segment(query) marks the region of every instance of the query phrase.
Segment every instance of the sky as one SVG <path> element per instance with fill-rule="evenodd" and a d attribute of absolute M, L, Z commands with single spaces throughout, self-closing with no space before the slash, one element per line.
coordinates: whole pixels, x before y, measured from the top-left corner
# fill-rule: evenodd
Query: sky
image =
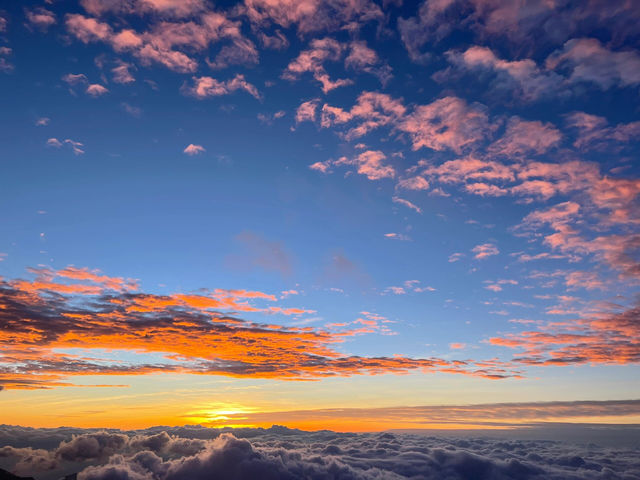
<path fill-rule="evenodd" d="M 640 424 L 640 311 L 638 292 L 640 276 L 640 118 L 640 3 L 626 1 L 388 0 L 246 0 L 242 2 L 195 0 L 21 0 L 0 5 L 0 423 L 33 427 L 91 427 L 142 428 L 159 425 L 270 427 L 274 423 L 313 430 L 360 431 L 426 428 L 499 428 L 536 422 Z"/>

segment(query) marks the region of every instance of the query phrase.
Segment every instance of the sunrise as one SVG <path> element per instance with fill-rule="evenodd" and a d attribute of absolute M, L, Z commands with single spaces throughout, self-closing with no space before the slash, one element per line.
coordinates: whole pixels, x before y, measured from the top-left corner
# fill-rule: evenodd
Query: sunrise
<path fill-rule="evenodd" d="M 627 0 L 223 0 L 10 0 L 0 2 L 0 219 L 0 480 L 417 479 L 640 479 L 640 149 L 640 3 Z"/>

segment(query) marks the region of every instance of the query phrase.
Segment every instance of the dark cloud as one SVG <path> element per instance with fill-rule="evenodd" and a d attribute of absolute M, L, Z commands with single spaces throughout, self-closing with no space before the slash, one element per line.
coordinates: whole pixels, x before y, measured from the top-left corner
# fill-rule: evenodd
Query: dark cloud
<path fill-rule="evenodd" d="M 0 465 L 18 474 L 34 476 L 40 480 L 53 480 L 77 472 L 77 480 L 124 480 L 311 479 L 373 480 L 378 479 L 453 480 L 584 480 L 609 479 L 631 480 L 640 476 L 639 443 L 635 448 L 603 447 L 592 444 L 582 445 L 558 441 L 505 438 L 439 437 L 411 434 L 376 433 L 372 434 L 344 434 L 327 431 L 307 432 L 275 426 L 269 429 L 209 429 L 197 426 L 174 427 L 159 427 L 131 432 L 87 431 L 81 434 L 61 429 L 43 429 L 39 434 L 68 436 L 58 447 L 47 450 L 6 446 L 0 449 Z M 37 442 L 36 429 L 23 429 L 23 442 L 30 438 Z M 1 426 L 0 434 L 9 429 L 12 437 L 19 438 L 20 427 Z M 192 450 L 179 451 L 188 444 Z M 47 461 L 57 462 L 53 467 Z"/>

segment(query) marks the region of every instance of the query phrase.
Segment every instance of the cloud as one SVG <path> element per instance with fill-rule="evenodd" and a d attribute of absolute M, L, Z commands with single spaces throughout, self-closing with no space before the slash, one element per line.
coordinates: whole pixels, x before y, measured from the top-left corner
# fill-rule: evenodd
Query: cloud
<path fill-rule="evenodd" d="M 411 239 L 410 237 L 404 234 L 392 232 L 393 233 L 385 233 L 384 236 L 386 238 L 403 241 L 410 241 Z"/>
<path fill-rule="evenodd" d="M 617 44 L 623 43 L 627 38 L 637 37 L 637 23 L 640 18 L 640 10 L 635 4 L 620 0 L 608 2 L 548 2 L 544 0 L 532 0 L 524 3 L 507 0 L 497 0 L 489 2 L 482 0 L 425 0 L 421 4 L 415 17 L 398 18 L 398 28 L 401 39 L 411 59 L 415 62 L 424 63 L 431 59 L 430 51 L 442 44 L 454 34 L 463 32 L 474 41 L 507 48 L 515 53 L 544 51 L 563 42 L 572 37 L 577 37 L 592 32 L 597 24 L 598 31 Z M 424 45 L 429 45 L 430 50 L 424 50 Z"/>
<path fill-rule="evenodd" d="M 469 361 L 451 361 L 435 358 L 411 358 L 398 355 L 390 357 L 369 357 L 340 354 L 334 347 L 347 337 L 372 331 L 357 328 L 333 333 L 322 329 L 288 327 L 250 322 L 236 318 L 239 312 L 297 315 L 314 311 L 300 308 L 262 307 L 261 303 L 278 301 L 274 295 L 254 291 L 218 289 L 193 293 L 159 295 L 132 290 L 136 285 L 119 277 L 109 277 L 94 271 L 69 267 L 59 271 L 35 269 L 36 278 L 32 281 L 24 280 L 0 281 L 0 339 L 5 347 L 0 358 L 0 386 L 12 389 L 36 389 L 75 385 L 67 380 L 79 375 L 143 375 L 151 373 L 172 372 L 259 378 L 304 379 L 365 374 L 401 373 L 418 369 L 426 372 L 439 371 L 496 379 L 519 375 L 507 365 L 496 363 L 489 367 Z M 364 275 L 354 263 L 341 254 L 335 254 L 325 273 L 326 278 L 334 282 L 342 279 L 362 281 Z M 281 261 L 271 245 L 256 241 L 255 236 L 246 239 L 255 250 L 254 262 L 271 269 L 274 256 Z M 100 357 L 103 349 L 127 352 L 129 360 L 114 362 Z M 60 353 L 60 349 L 84 348 L 83 356 Z M 163 360 L 149 360 L 148 354 L 160 355 Z"/>
<path fill-rule="evenodd" d="M 181 20 L 184 15 L 175 13 L 183 9 L 185 13 L 200 10 L 204 3 L 199 1 L 179 2 L 164 0 L 147 0 L 143 2 L 136 2 L 136 6 L 149 5 L 151 9 L 138 9 L 130 2 L 118 1 L 103 3 L 98 0 L 87 0 L 88 12 L 94 12 L 99 15 L 106 12 L 129 13 L 141 13 L 150 10 L 163 15 L 151 19 L 146 30 L 138 31 L 128 28 L 117 30 L 123 22 L 114 22 L 114 26 L 99 18 L 89 17 L 79 14 L 66 14 L 65 21 L 66 30 L 83 43 L 101 42 L 111 46 L 116 53 L 131 53 L 141 64 L 146 66 L 156 63 L 179 73 L 195 73 L 198 68 L 199 62 L 195 55 L 207 53 L 211 44 L 226 41 L 231 42 L 222 47 L 212 64 L 216 69 L 235 64 L 253 64 L 257 62 L 257 53 L 251 41 L 244 37 L 240 30 L 240 22 L 230 20 L 223 13 L 211 11 L 202 11 L 191 20 Z M 174 12 L 175 20 L 169 18 L 166 12 Z"/>
<path fill-rule="evenodd" d="M 507 123 L 506 130 L 501 138 L 488 147 L 488 152 L 493 155 L 500 155 L 512 159 L 528 156 L 545 154 L 551 149 L 559 145 L 562 139 L 562 135 L 558 129 L 551 123 L 545 123 L 538 121 L 525 121 L 517 117 L 511 117 Z"/>
<path fill-rule="evenodd" d="M 614 87 L 621 87 L 634 86 L 640 84 L 640 54 L 632 50 L 622 51 L 612 51 L 603 46 L 598 39 L 591 38 L 581 38 L 568 40 L 562 49 L 555 52 L 548 57 L 546 61 L 547 68 L 555 70 L 565 71 L 569 73 L 568 81 L 575 83 L 592 83 L 604 90 Z"/>
<path fill-rule="evenodd" d="M 457 252 L 452 254 L 448 257 L 448 261 L 451 263 L 454 263 L 458 261 L 463 257 L 466 255 L 463 253 L 462 253 Z"/>
<path fill-rule="evenodd" d="M 63 75 L 62 80 L 64 81 L 68 84 L 72 86 L 80 84 L 84 84 L 88 83 L 88 80 L 85 74 L 70 74 Z"/>
<path fill-rule="evenodd" d="M 393 202 L 402 205 L 415 211 L 420 214 L 422 214 L 422 209 L 413 203 L 407 200 L 397 196 L 393 196 L 392 199 Z"/>
<path fill-rule="evenodd" d="M 225 68 L 231 65 L 255 65 L 259 63 L 259 54 L 254 43 L 249 39 L 241 37 L 233 40 L 231 44 L 223 46 L 218 53 L 213 62 L 207 61 L 208 66 L 213 69 L 220 69 Z"/>
<path fill-rule="evenodd" d="M 46 145 L 50 147 L 59 148 L 63 146 L 63 143 L 61 142 L 56 138 L 49 138 L 46 143 Z"/>
<path fill-rule="evenodd" d="M 127 84 L 135 82 L 135 78 L 130 71 L 133 67 L 133 66 L 125 62 L 121 62 L 115 67 L 111 69 L 113 81 L 120 84 Z"/>
<path fill-rule="evenodd" d="M 340 79 L 332 81 L 325 69 L 323 64 L 328 61 L 339 61 L 345 49 L 345 46 L 332 38 L 324 38 L 322 39 L 315 39 L 310 42 L 310 48 L 306 50 L 301 51 L 297 58 L 291 61 L 283 73 L 281 77 L 292 81 L 297 79 L 304 73 L 308 72 L 312 73 L 315 80 L 321 83 L 323 93 L 327 93 L 333 89 L 352 84 L 354 82 L 349 79 Z"/>
<path fill-rule="evenodd" d="M 499 249 L 493 244 L 491 243 L 479 244 L 470 250 L 475 254 L 473 258 L 480 259 L 484 259 L 499 254 Z"/>
<path fill-rule="evenodd" d="M 46 117 L 40 117 L 36 119 L 35 124 L 37 126 L 45 126 L 49 125 L 50 121 L 50 118 Z"/>
<path fill-rule="evenodd" d="M 390 95 L 376 92 L 364 92 L 359 95 L 356 103 L 350 110 L 346 111 L 339 107 L 333 107 L 327 104 L 323 105 L 320 122 L 323 129 L 353 122 L 358 123 L 352 127 L 343 135 L 349 141 L 363 136 L 371 131 L 384 126 L 393 125 L 405 114 L 406 110 L 400 100 L 394 99 Z"/>
<path fill-rule="evenodd" d="M 403 189 L 410 190 L 428 190 L 430 186 L 427 180 L 423 177 L 419 176 L 414 176 L 416 177 L 412 177 L 401 179 L 398 183 L 398 187 Z"/>
<path fill-rule="evenodd" d="M 190 86 L 185 83 L 181 90 L 185 95 L 192 96 L 198 99 L 202 99 L 214 96 L 226 95 L 238 90 L 243 90 L 259 100 L 261 99 L 261 95 L 255 86 L 245 80 L 244 74 L 236 74 L 233 78 L 225 81 L 219 81 L 209 76 L 197 77 L 193 77 L 193 84 Z"/>
<path fill-rule="evenodd" d="M 81 0 L 82 7 L 89 13 L 93 15 L 100 16 L 108 14 L 131 14 L 135 15 L 154 14 L 158 14 L 164 17 L 184 17 L 193 15 L 205 10 L 205 0 L 148 0 L 133 2 L 126 0 Z"/>
<path fill-rule="evenodd" d="M 29 24 L 35 27 L 40 30 L 45 31 L 57 22 L 56 17 L 54 13 L 42 7 L 38 7 L 31 10 L 26 10 L 25 15 Z"/>
<path fill-rule="evenodd" d="M 439 151 L 450 149 L 457 153 L 470 149 L 473 145 L 490 136 L 492 130 L 489 124 L 486 108 L 479 104 L 468 105 L 465 100 L 455 97 L 444 97 L 428 105 L 418 105 L 412 113 L 406 116 L 398 126 L 399 130 L 406 132 L 410 136 L 414 151 L 424 147 Z"/>
<path fill-rule="evenodd" d="M 307 121 L 315 122 L 316 118 L 316 113 L 319 101 L 319 99 L 311 99 L 313 100 L 306 101 L 299 105 L 296 111 L 296 115 L 295 117 L 296 123 Z"/>
<path fill-rule="evenodd" d="M 109 92 L 109 90 L 105 87 L 99 84 L 89 84 L 86 89 L 86 93 L 94 97 L 102 96 L 103 95 Z"/>
<path fill-rule="evenodd" d="M 636 347 L 640 338 L 640 329 L 636 323 L 640 311 L 636 305 L 623 311 L 618 307 L 612 311 L 597 311 L 568 322 L 548 322 L 540 326 L 538 330 L 532 330 L 491 338 L 489 343 L 519 350 L 519 353 L 513 358 L 515 362 L 530 365 L 628 364 L 640 362 L 640 353 Z"/>
<path fill-rule="evenodd" d="M 206 151 L 206 149 L 200 145 L 193 144 L 189 144 L 182 152 L 190 156 L 194 156 L 204 152 Z"/>
<path fill-rule="evenodd" d="M 593 150 L 606 151 L 612 147 L 616 147 L 634 140 L 640 137 L 640 121 L 625 123 L 621 123 L 615 126 L 609 126 L 606 118 L 582 112 L 574 112 L 565 116 L 567 126 L 577 132 L 577 135 L 573 145 L 581 151 Z"/>
<path fill-rule="evenodd" d="M 564 84 L 564 78 L 555 72 L 542 69 L 531 59 L 509 61 L 498 58 L 492 50 L 486 47 L 478 46 L 473 46 L 462 52 L 450 50 L 446 54 L 447 59 L 453 66 L 453 70 L 449 68 L 435 74 L 433 78 L 442 83 L 451 80 L 457 72 L 469 73 L 477 78 L 478 74 L 487 73 L 493 76 L 490 81 L 490 89 L 498 95 L 506 95 L 520 102 L 531 102 L 539 99 L 565 95 L 568 93 Z"/>
<path fill-rule="evenodd" d="M 61 141 L 54 137 L 47 139 L 46 145 L 49 147 L 58 148 L 62 147 L 67 144 L 72 150 L 75 155 L 80 155 L 85 153 L 84 149 L 84 145 L 80 142 L 75 141 L 70 139 L 66 139 Z"/>
<path fill-rule="evenodd" d="M 76 438 L 89 438 L 93 435 L 124 439 L 123 445 L 109 458 L 92 458 L 89 463 L 67 463 L 66 470 L 59 464 L 51 473 L 52 479 L 75 466 L 78 480 L 100 480 L 115 479 L 154 480 L 210 479 L 213 471 L 222 478 L 255 479 L 335 478 L 361 480 L 414 478 L 429 480 L 445 479 L 470 480 L 478 477 L 511 480 L 566 480 L 633 477 L 639 468 L 635 448 L 605 448 L 591 443 L 587 446 L 555 440 L 524 440 L 524 429 L 515 434 L 484 430 L 482 438 L 460 434 L 432 436 L 391 433 L 342 434 L 325 430 L 309 432 L 274 425 L 270 428 L 214 429 L 193 426 L 110 433 L 77 430 Z M 577 418 L 581 415 L 616 414 L 621 411 L 637 412 L 637 400 L 614 402 L 565 402 L 361 409 L 323 410 L 273 413 L 273 417 L 301 423 L 308 419 L 309 425 L 321 425 L 329 419 L 342 418 L 346 424 L 371 422 L 373 418 L 413 423 L 417 426 L 428 425 L 431 419 L 440 418 L 445 425 L 451 417 L 491 418 L 502 411 L 515 418 L 527 419 L 558 415 Z M 546 436 L 566 435 L 568 431 L 587 438 L 594 437 L 593 427 L 581 425 L 572 430 L 567 427 L 546 430 Z M 58 435 L 58 430 L 23 432 L 17 427 L 2 426 L 26 437 Z M 58 459 L 60 446 L 31 454 Z M 194 443 L 197 448 L 182 453 L 167 446 Z M 546 429 L 535 425 L 527 425 L 534 435 L 544 435 Z M 14 452 L 5 447 L 14 462 L 28 452 Z M 250 414 L 252 421 L 259 421 L 270 414 Z M 24 474 L 36 474 L 41 472 L 35 463 Z M 598 432 L 607 434 L 611 427 L 603 426 Z M 626 436 L 634 435 L 633 428 Z"/>
<path fill-rule="evenodd" d="M 356 28 L 371 21 L 381 21 L 385 15 L 377 4 L 369 0 L 333 0 L 328 2 L 321 0 L 245 0 L 245 13 L 251 22 L 261 27 L 265 27 L 271 24 L 275 24 L 285 28 L 295 26 L 300 34 L 308 34 L 316 32 L 338 30 L 345 27 Z"/>

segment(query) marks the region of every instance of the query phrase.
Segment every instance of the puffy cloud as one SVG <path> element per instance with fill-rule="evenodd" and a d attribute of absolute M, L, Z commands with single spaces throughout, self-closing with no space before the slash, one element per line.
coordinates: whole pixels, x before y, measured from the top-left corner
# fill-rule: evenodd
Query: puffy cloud
<path fill-rule="evenodd" d="M 327 104 L 323 105 L 320 122 L 323 128 L 355 122 L 357 124 L 346 131 L 344 135 L 346 139 L 351 140 L 364 136 L 371 131 L 387 125 L 394 125 L 405 114 L 406 110 L 401 101 L 393 98 L 387 94 L 372 92 L 364 92 L 359 95 L 356 103 L 347 111 L 337 107 L 333 107 Z"/>
<path fill-rule="evenodd" d="M 126 435 L 106 432 L 106 430 L 101 432 L 91 433 L 75 436 L 70 440 L 61 443 L 55 452 L 56 456 L 66 461 L 75 462 L 102 458 L 105 459 L 111 455 L 123 449 L 127 442 L 128 438 Z"/>
<path fill-rule="evenodd" d="M 339 79 L 335 81 L 330 80 L 329 76 L 324 67 L 324 62 L 329 61 L 339 61 L 345 48 L 344 45 L 333 39 L 329 38 L 311 40 L 310 49 L 300 52 L 297 58 L 290 62 L 283 74 L 283 78 L 290 80 L 296 80 L 302 73 L 309 72 L 313 74 L 314 79 L 321 83 L 322 89 L 325 94 L 334 89 L 343 86 L 353 83 L 350 79 Z"/>
<path fill-rule="evenodd" d="M 212 65 L 220 68 L 232 64 L 256 63 L 257 59 L 257 52 L 251 42 L 240 33 L 240 22 L 230 20 L 221 12 L 207 11 L 188 21 L 165 21 L 150 22 L 146 31 L 136 31 L 126 27 L 118 31 L 108 23 L 99 19 L 78 14 L 68 14 L 65 18 L 65 26 L 70 33 L 84 43 L 101 42 L 108 44 L 117 52 L 130 52 L 144 65 L 157 63 L 180 73 L 194 73 L 197 69 L 199 62 L 190 55 L 206 52 L 210 44 L 226 40 L 232 42 L 222 47 Z M 176 11 L 181 7 L 191 8 L 195 2 L 175 2 L 167 0 L 148 0 L 144 5 L 152 5 L 157 11 Z M 121 7 L 126 9 L 132 5 L 128 2 L 112 2 L 104 3 L 99 0 L 91 0 L 92 6 L 88 10 L 96 13 L 104 6 L 103 12 L 119 11 Z"/>
<path fill-rule="evenodd" d="M 231 65 L 254 65 L 259 63 L 259 55 L 255 45 L 251 40 L 242 37 L 233 40 L 231 44 L 223 46 L 218 53 L 213 62 L 206 61 L 210 68 L 215 69 L 225 68 Z"/>
<path fill-rule="evenodd" d="M 113 35 L 113 30 L 108 24 L 95 19 L 78 14 L 70 14 L 66 16 L 65 23 L 67 30 L 78 39 L 84 43 L 87 43 L 95 41 L 108 41 Z"/>
<path fill-rule="evenodd" d="M 99 84 L 89 84 L 86 89 L 86 93 L 91 96 L 96 97 L 101 96 L 109 92 L 109 90 L 105 87 Z"/>
<path fill-rule="evenodd" d="M 597 26 L 599 31 L 604 32 L 616 43 L 621 43 L 627 38 L 637 36 L 637 23 L 640 19 L 640 8 L 634 3 L 623 0 L 578 2 L 548 2 L 544 0 L 532 0 L 525 2 L 515 2 L 508 0 L 424 0 L 416 17 L 398 18 L 398 27 L 401 38 L 411 59 L 417 62 L 426 62 L 430 57 L 429 51 L 422 51 L 425 45 L 435 46 L 456 32 L 464 31 L 477 40 L 502 46 L 506 43 L 514 51 L 520 53 L 524 50 L 540 50 L 560 44 L 569 38 L 589 33 Z"/>
<path fill-rule="evenodd" d="M 56 138 L 49 138 L 46 143 L 46 145 L 50 147 L 59 148 L 63 146 L 63 143 L 61 142 Z"/>
<path fill-rule="evenodd" d="M 126 0 L 81 0 L 82 7 L 89 13 L 93 15 L 99 16 L 111 13 L 114 14 L 130 14 L 141 15 L 150 13 L 159 14 L 165 17 L 184 17 L 193 15 L 205 9 L 205 0 L 138 0 L 134 1 Z"/>
<path fill-rule="evenodd" d="M 319 99 L 312 99 L 304 102 L 297 108 L 295 117 L 296 123 L 307 121 L 315 122 L 316 118 L 316 113 L 319 101 Z"/>
<path fill-rule="evenodd" d="M 197 155 L 206 151 L 205 148 L 200 145 L 193 144 L 189 144 L 182 152 L 188 155 L 191 156 Z"/>
<path fill-rule="evenodd" d="M 187 95 L 200 99 L 216 96 L 226 95 L 238 90 L 244 90 L 257 99 L 261 99 L 261 95 L 255 86 L 245 80 L 244 74 L 236 74 L 233 78 L 225 81 L 220 81 L 214 78 L 208 76 L 198 77 L 193 77 L 193 84 L 190 86 L 185 83 L 182 88 L 182 92 Z"/>
<path fill-rule="evenodd" d="M 438 72 L 433 76 L 437 80 L 443 82 L 448 80 L 454 75 L 455 71 L 467 71 L 473 74 L 488 72 L 492 73 L 494 77 L 491 82 L 491 87 L 494 92 L 506 94 L 518 101 L 529 102 L 542 98 L 560 95 L 564 93 L 564 79 L 561 75 L 542 69 L 531 59 L 518 60 L 510 61 L 498 58 L 492 50 L 486 47 L 473 46 L 463 52 L 449 51 L 446 55 L 449 61 L 454 66 L 455 70 L 448 69 Z"/>
<path fill-rule="evenodd" d="M 412 190 L 428 190 L 430 186 L 428 182 L 424 177 L 419 176 L 409 177 L 410 178 L 401 179 L 398 183 L 398 187 L 403 189 Z"/>
<path fill-rule="evenodd" d="M 562 49 L 555 52 L 547 58 L 546 64 L 549 69 L 564 70 L 569 71 L 569 81 L 576 83 L 581 82 L 594 83 L 604 90 L 617 86 L 622 87 L 640 85 L 640 55 L 635 51 L 612 51 L 603 46 L 598 39 L 590 38 L 581 38 L 567 41 Z"/>
<path fill-rule="evenodd" d="M 361 41 L 352 41 L 349 46 L 349 54 L 345 57 L 345 68 L 369 73 L 378 77 L 384 87 L 392 77 L 391 68 L 388 64 L 382 62 L 376 52 L 367 46 L 365 42 Z"/>
<path fill-rule="evenodd" d="M 607 120 L 603 117 L 581 112 L 574 112 L 566 116 L 566 123 L 568 127 L 573 129 L 578 133 L 573 145 L 577 148 L 584 151 L 588 149 L 601 150 L 606 150 L 612 146 L 624 144 L 640 137 L 640 121 L 633 122 L 625 124 L 619 124 L 615 126 L 609 126 Z"/>
<path fill-rule="evenodd" d="M 121 62 L 111 70 L 114 82 L 121 84 L 127 84 L 135 82 L 135 77 L 131 74 L 130 70 L 133 66 L 125 62 Z"/>
<path fill-rule="evenodd" d="M 394 167 L 384 163 L 387 157 L 383 152 L 368 150 L 364 151 L 352 158 L 342 157 L 336 160 L 329 160 L 322 162 L 317 162 L 311 165 L 310 168 L 327 174 L 335 166 L 354 166 L 358 174 L 364 175 L 370 180 L 380 180 L 386 178 L 393 178 L 396 173 Z"/>
<path fill-rule="evenodd" d="M 558 129 L 550 123 L 545 123 L 538 121 L 525 121 L 517 117 L 511 117 L 507 124 L 506 130 L 502 137 L 491 145 L 488 149 L 488 153 L 496 155 L 502 155 L 511 159 L 531 155 L 542 155 L 560 143 L 562 135 Z"/>
<path fill-rule="evenodd" d="M 71 74 L 65 74 L 62 78 L 63 81 L 70 85 L 86 84 L 88 81 L 86 75 L 82 74 L 73 74 L 69 73 Z"/>
<path fill-rule="evenodd" d="M 54 13 L 44 8 L 40 7 L 34 9 L 25 11 L 25 15 L 29 24 L 37 28 L 38 29 L 46 31 L 50 26 L 54 25 L 57 21 L 56 17 Z"/>
<path fill-rule="evenodd" d="M 370 0 L 267 0 L 244 0 L 245 13 L 252 23 L 262 26 L 267 26 L 272 23 L 286 28 L 295 25 L 299 33 L 304 34 L 322 31 L 332 31 L 348 26 L 356 26 L 373 20 L 380 21 L 384 16 L 379 6 Z"/>
<path fill-rule="evenodd" d="M 108 459 L 92 461 L 90 465 L 77 463 L 78 480 L 130 479 L 153 480 L 210 479 L 213 473 L 221 478 L 254 479 L 334 478 L 360 480 L 419 478 L 427 480 L 444 479 L 470 480 L 478 477 L 511 480 L 566 480 L 634 477 L 639 467 L 635 448 L 603 448 L 592 443 L 586 446 L 560 441 L 523 440 L 525 430 L 483 431 L 483 438 L 462 435 L 432 436 L 386 433 L 342 434 L 324 430 L 309 432 L 274 426 L 268 429 L 255 428 L 218 430 L 199 427 L 156 428 L 145 431 L 112 433 L 129 437 L 122 449 Z M 375 418 L 423 427 L 432 424 L 451 424 L 453 419 L 477 419 L 482 426 L 483 420 L 561 418 L 638 413 L 638 401 L 626 400 L 605 402 L 562 402 L 507 404 L 326 410 L 250 414 L 252 421 L 263 423 L 268 415 L 290 422 L 302 423 L 307 419 L 310 425 L 324 425 L 328 419 L 342 418 L 347 423 L 375 424 Z M 589 439 L 593 435 L 585 425 L 562 429 L 551 427 L 529 426 L 533 438 L 577 435 Z M 180 454 L 144 449 L 143 442 L 154 445 L 158 439 L 164 444 L 168 441 L 198 441 L 203 445 L 198 451 Z M 623 430 L 600 427 L 616 433 Z M 80 430 L 80 436 L 92 434 Z M 134 437 L 141 442 L 134 447 Z M 64 470 L 58 467 L 51 475 Z M 55 430 L 46 433 L 54 436 Z M 625 445 L 633 445 L 629 439 Z"/>
<path fill-rule="evenodd" d="M 478 104 L 468 105 L 464 100 L 456 97 L 444 97 L 430 104 L 417 106 L 413 112 L 405 117 L 398 125 L 398 129 L 409 134 L 414 151 L 424 147 L 439 151 L 450 149 L 457 153 L 470 149 L 475 144 L 487 138 L 492 132 L 485 106 Z"/>

